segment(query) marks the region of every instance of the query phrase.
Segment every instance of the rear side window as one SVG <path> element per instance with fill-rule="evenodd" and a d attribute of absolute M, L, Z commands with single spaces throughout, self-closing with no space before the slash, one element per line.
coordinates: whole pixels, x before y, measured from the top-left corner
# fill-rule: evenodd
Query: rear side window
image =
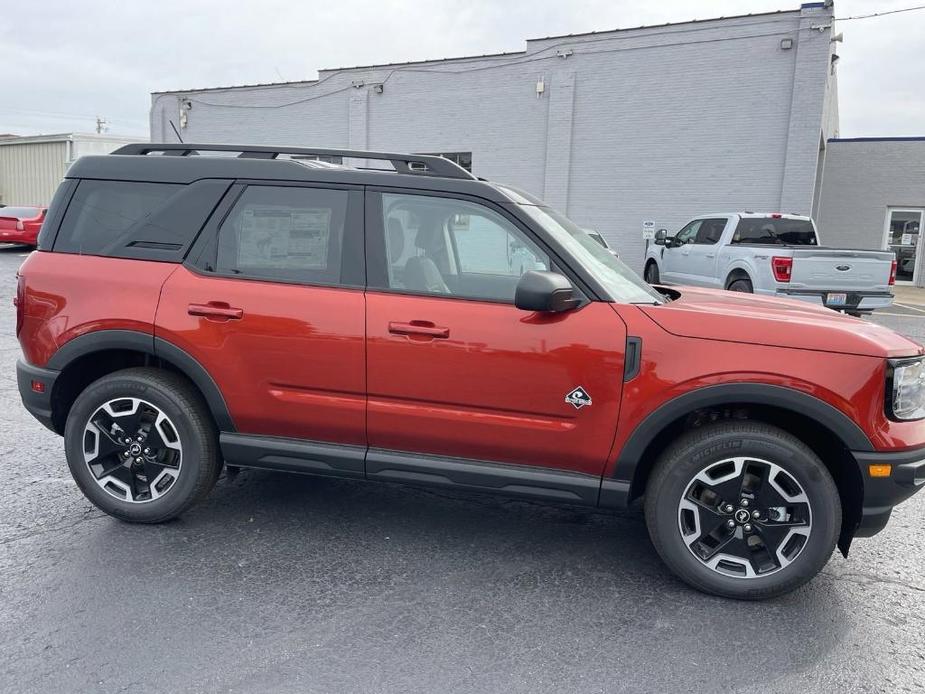
<path fill-rule="evenodd" d="M 190 245 L 229 186 L 230 181 L 214 180 L 201 180 L 188 185 L 170 183 L 82 180 L 77 186 L 56 237 L 53 250 L 58 252 L 180 262 Z"/>
<path fill-rule="evenodd" d="M 244 276 L 259 279 L 316 284 L 340 284 L 344 230 L 347 218 L 349 191 L 342 190 L 302 187 L 258 186 L 248 186 L 219 228 L 215 268 L 218 273 Z"/>
<path fill-rule="evenodd" d="M 727 222 L 725 218 L 720 219 L 707 219 L 701 224 L 697 234 L 695 243 L 709 245 L 716 244 L 721 238 Z"/>
<path fill-rule="evenodd" d="M 759 218 L 745 218 L 740 220 L 733 236 L 732 243 L 767 245 L 792 245 L 817 246 L 817 237 L 811 221 L 807 220 L 778 218 L 769 217 Z"/>

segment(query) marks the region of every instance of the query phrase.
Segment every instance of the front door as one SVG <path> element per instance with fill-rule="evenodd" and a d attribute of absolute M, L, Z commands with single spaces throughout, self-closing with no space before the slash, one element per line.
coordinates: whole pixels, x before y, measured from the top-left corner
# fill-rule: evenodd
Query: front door
<path fill-rule="evenodd" d="M 367 194 L 367 223 L 369 286 L 367 294 L 368 471 L 378 451 L 392 451 L 533 466 L 599 475 L 605 463 L 617 421 L 622 384 L 626 329 L 609 304 L 594 301 L 567 313 L 546 315 L 518 310 L 513 304 L 515 286 L 524 271 L 554 269 L 547 254 L 507 212 L 479 200 L 385 192 Z"/>
<path fill-rule="evenodd" d="M 662 246 L 661 279 L 668 283 L 688 285 L 692 283 L 691 267 L 689 261 L 692 246 L 694 243 L 703 220 L 694 220 L 688 224 L 674 236 L 672 245 Z"/>
<path fill-rule="evenodd" d="M 206 369 L 221 390 L 237 433 L 302 439 L 365 447 L 365 347 L 364 274 L 362 190 L 298 186 L 251 185 L 242 190 L 235 186 L 222 206 L 213 216 L 218 220 L 204 231 L 194 251 L 198 258 L 189 266 L 180 266 L 165 283 L 156 318 L 156 335 L 183 349 Z"/>
<path fill-rule="evenodd" d="M 884 247 L 894 252 L 897 261 L 896 278 L 897 282 L 911 283 L 918 280 L 920 248 L 920 232 L 925 212 L 921 209 L 911 208 L 888 208 L 886 218 Z"/>

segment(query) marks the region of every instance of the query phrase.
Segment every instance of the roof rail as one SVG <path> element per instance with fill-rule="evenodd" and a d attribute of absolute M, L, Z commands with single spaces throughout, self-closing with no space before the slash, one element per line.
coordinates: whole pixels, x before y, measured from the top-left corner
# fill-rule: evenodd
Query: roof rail
<path fill-rule="evenodd" d="M 238 158 L 276 159 L 281 154 L 285 154 L 382 160 L 390 161 L 397 173 L 476 180 L 475 176 L 451 160 L 435 155 L 404 154 L 357 150 L 243 145 L 166 143 L 134 143 L 120 147 L 111 153 L 115 155 L 147 155 L 154 152 L 175 156 L 188 156 L 208 151 L 239 152 Z"/>

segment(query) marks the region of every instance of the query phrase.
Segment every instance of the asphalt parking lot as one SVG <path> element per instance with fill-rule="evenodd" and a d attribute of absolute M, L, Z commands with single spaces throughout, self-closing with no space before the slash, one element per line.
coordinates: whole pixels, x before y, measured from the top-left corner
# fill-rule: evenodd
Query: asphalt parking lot
<path fill-rule="evenodd" d="M 207 501 L 177 521 L 160 526 L 133 526 L 110 519 L 86 502 L 69 477 L 60 440 L 32 419 L 20 406 L 15 379 L 14 276 L 24 252 L 0 247 L 0 610 L 0 691 L 411 692 L 826 691 L 920 691 L 925 689 L 925 493 L 898 508 L 888 528 L 875 539 L 857 541 L 847 561 L 837 554 L 816 581 L 783 599 L 752 605 L 697 594 L 667 573 L 651 547 L 640 512 L 613 514 L 536 503 L 374 484 L 245 471 L 232 480 L 222 478 Z M 925 341 L 925 310 L 899 308 L 873 320 Z"/>

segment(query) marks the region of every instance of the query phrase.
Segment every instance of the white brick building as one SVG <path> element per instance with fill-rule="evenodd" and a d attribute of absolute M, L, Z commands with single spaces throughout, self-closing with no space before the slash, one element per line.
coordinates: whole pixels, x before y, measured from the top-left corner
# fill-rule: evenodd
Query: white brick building
<path fill-rule="evenodd" d="M 276 144 L 457 154 L 470 161 L 474 174 L 525 188 L 559 208 L 582 225 L 598 229 L 633 267 L 642 265 L 642 222 L 653 219 L 658 227 L 677 229 L 688 217 L 708 211 L 744 209 L 812 213 L 817 205 L 825 142 L 838 134 L 837 95 L 832 46 L 832 6 L 818 1 L 791 11 L 529 40 L 523 52 L 423 62 L 323 70 L 315 81 L 165 92 L 152 94 L 151 140 L 176 143 L 175 126 L 185 142 Z"/>

